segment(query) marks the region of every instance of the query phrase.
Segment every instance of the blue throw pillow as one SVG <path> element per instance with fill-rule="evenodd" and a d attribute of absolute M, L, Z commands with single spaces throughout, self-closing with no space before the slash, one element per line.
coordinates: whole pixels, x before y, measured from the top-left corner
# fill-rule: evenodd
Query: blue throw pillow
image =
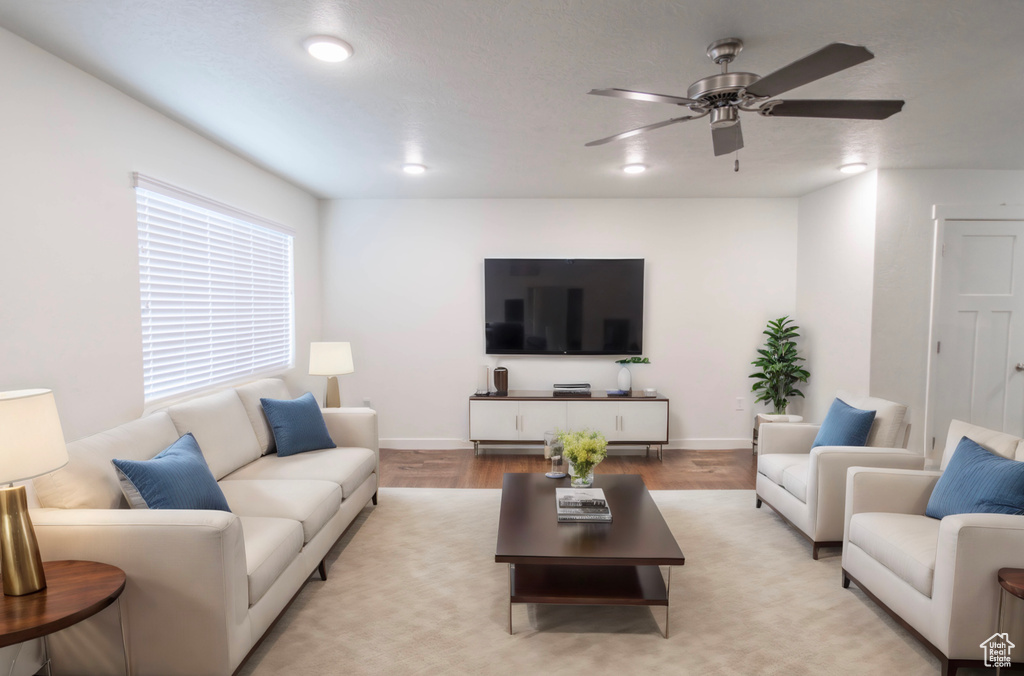
<path fill-rule="evenodd" d="M 863 410 L 855 408 L 836 398 L 833 402 L 823 422 L 813 443 L 812 448 L 820 446 L 864 446 L 868 437 L 876 414 L 875 410 Z"/>
<path fill-rule="evenodd" d="M 981 513 L 1024 514 L 1024 462 L 1014 461 L 997 455 L 964 436 L 958 444 L 950 461 L 934 487 L 926 509 L 926 515 L 938 519 L 954 514 Z"/>
<path fill-rule="evenodd" d="M 231 511 L 224 495 L 208 466 L 197 442 L 191 433 L 186 433 L 173 444 L 150 460 L 142 461 L 112 459 L 123 492 L 133 508 L 168 509 L 206 509 Z"/>
<path fill-rule="evenodd" d="M 311 393 L 307 393 L 294 400 L 280 400 L 261 398 L 262 406 L 273 432 L 278 456 L 286 456 L 303 452 L 336 447 L 328 432 L 322 413 L 316 400 Z"/>

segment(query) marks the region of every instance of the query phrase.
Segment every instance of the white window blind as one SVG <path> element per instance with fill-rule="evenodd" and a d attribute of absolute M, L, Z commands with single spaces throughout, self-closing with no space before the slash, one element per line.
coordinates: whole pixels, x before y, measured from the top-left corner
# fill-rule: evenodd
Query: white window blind
<path fill-rule="evenodd" d="M 291 365 L 293 356 L 293 236 L 282 227 L 136 174 L 145 400 L 150 401 Z"/>

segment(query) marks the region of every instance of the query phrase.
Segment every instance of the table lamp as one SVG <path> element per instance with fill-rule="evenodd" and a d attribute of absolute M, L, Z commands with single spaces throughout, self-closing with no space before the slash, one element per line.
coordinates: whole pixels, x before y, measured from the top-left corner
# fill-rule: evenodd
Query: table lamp
<path fill-rule="evenodd" d="M 12 483 L 37 477 L 63 467 L 69 460 L 53 393 L 48 388 L 16 391 L 0 392 L 0 483 L 9 485 L 0 488 L 0 570 L 4 595 L 21 596 L 43 590 L 46 584 L 40 553 L 28 509 L 26 488 Z"/>
<path fill-rule="evenodd" d="M 354 372 L 353 361 L 350 342 L 312 342 L 310 348 L 310 354 L 309 375 L 329 376 L 325 396 L 325 408 L 340 407 L 340 394 L 337 376 Z"/>

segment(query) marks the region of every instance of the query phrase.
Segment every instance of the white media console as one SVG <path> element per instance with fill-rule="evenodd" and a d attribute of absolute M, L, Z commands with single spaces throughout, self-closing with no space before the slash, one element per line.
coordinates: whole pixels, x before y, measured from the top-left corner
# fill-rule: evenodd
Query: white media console
<path fill-rule="evenodd" d="M 602 392 L 585 396 L 573 395 L 567 396 L 555 395 L 550 391 L 510 390 L 507 396 L 470 396 L 469 404 L 470 438 L 478 455 L 481 444 L 520 444 L 543 443 L 544 432 L 588 429 L 602 432 L 610 444 L 630 445 L 657 446 L 659 458 L 662 457 L 662 448 L 668 441 L 669 399 L 659 396 L 645 396 L 639 391 L 632 396 L 609 396 Z"/>

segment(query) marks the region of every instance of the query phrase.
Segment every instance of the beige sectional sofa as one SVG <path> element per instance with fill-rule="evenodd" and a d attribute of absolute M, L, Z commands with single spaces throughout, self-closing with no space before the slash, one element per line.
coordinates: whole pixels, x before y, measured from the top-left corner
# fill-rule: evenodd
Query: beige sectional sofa
<path fill-rule="evenodd" d="M 365 505 L 377 499 L 378 445 L 376 413 L 368 408 L 324 409 L 327 428 L 338 447 L 279 457 L 274 453 L 273 434 L 263 414 L 259 398 L 292 399 L 282 380 L 265 379 L 182 403 L 68 445 L 70 461 L 64 468 L 33 482 L 39 508 L 31 511 L 44 560 L 85 559 L 117 565 L 128 574 L 122 601 L 128 653 L 134 675 L 232 674 L 319 565 L 323 576 L 325 555 Z M 187 432 L 193 433 L 232 511 L 128 509 L 110 459 L 149 460 Z M 107 674 L 123 672 L 121 641 L 115 606 L 93 619 L 50 638 L 54 674 Z"/>

